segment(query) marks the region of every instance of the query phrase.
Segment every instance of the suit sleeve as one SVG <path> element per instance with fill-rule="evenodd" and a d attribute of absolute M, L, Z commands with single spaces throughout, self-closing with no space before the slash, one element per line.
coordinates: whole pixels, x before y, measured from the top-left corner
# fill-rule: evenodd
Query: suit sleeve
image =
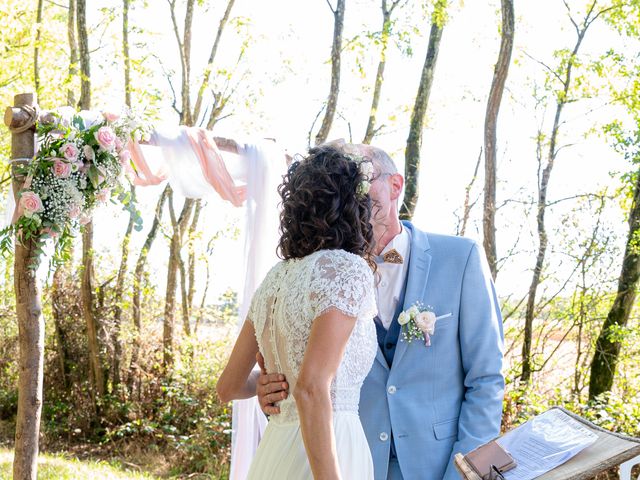
<path fill-rule="evenodd" d="M 498 436 L 500 429 L 504 388 L 504 378 L 502 374 L 504 343 L 502 319 L 493 282 L 484 253 L 475 242 L 469 254 L 463 278 L 460 303 L 459 338 L 464 376 L 465 395 L 461 407 L 458 426 L 458 438 L 454 444 L 445 475 L 443 480 L 458 480 L 459 476 L 453 464 L 453 456 L 457 453 L 465 454 L 482 444 Z"/>

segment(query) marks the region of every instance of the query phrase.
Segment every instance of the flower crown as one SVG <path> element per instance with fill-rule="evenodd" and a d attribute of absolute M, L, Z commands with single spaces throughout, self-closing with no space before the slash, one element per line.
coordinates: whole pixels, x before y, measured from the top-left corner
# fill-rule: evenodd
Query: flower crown
<path fill-rule="evenodd" d="M 360 173 L 364 178 L 356 187 L 356 195 L 360 198 L 364 198 L 369 192 L 371 186 L 371 182 L 374 174 L 374 170 L 373 163 L 367 158 L 360 156 L 351 154 L 347 154 L 346 157 L 357 164 Z"/>

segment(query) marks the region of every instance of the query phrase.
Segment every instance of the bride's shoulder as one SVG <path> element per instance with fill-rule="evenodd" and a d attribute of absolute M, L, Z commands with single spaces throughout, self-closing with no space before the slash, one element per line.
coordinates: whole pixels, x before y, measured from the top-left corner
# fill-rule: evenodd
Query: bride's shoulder
<path fill-rule="evenodd" d="M 327 249 L 317 251 L 309 256 L 309 260 L 315 268 L 324 271 L 328 269 L 333 270 L 337 270 L 345 272 L 353 271 L 360 272 L 366 272 L 371 273 L 371 268 L 363 257 L 341 249 Z"/>

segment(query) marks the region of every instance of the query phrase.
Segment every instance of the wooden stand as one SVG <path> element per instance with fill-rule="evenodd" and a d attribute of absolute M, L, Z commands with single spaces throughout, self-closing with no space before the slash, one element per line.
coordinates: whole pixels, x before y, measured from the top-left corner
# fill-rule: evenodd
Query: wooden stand
<path fill-rule="evenodd" d="M 36 253 L 35 244 L 32 239 L 23 243 L 16 238 L 15 244 L 14 279 L 19 336 L 19 390 L 15 440 L 15 451 L 13 467 L 13 480 L 37 480 L 37 460 L 43 392 L 44 326 L 38 283 L 35 270 L 31 267 Z M 35 93 L 15 95 L 14 106 L 6 109 L 4 118 L 5 124 L 12 130 L 12 159 L 27 162 L 35 155 L 35 125 L 37 110 Z M 14 175 L 14 192 L 17 194 L 22 186 L 22 181 Z"/>
<path fill-rule="evenodd" d="M 562 408 L 557 408 L 582 424 L 599 437 L 596 441 L 567 462 L 536 478 L 536 480 L 588 480 L 613 467 L 620 465 L 629 460 L 640 455 L 640 439 L 626 436 L 608 431 Z M 466 462 L 461 454 L 456 454 L 453 461 L 463 480 L 481 480 Z"/>

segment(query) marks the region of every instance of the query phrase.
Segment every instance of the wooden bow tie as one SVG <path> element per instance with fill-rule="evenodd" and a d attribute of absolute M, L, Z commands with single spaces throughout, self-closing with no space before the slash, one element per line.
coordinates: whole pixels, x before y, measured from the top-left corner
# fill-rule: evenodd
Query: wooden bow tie
<path fill-rule="evenodd" d="M 401 254 L 395 249 L 391 249 L 383 254 L 382 258 L 385 263 L 398 264 L 403 264 L 403 258 Z"/>

